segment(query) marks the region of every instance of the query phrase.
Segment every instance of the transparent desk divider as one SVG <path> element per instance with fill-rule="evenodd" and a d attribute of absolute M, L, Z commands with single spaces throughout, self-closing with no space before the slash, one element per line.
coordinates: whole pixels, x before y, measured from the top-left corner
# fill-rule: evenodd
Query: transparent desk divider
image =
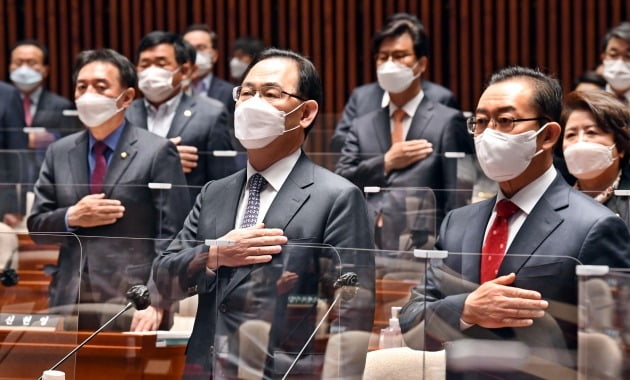
<path fill-rule="evenodd" d="M 611 268 L 600 266 L 582 266 L 577 269 L 579 281 L 579 308 L 578 357 L 579 379 L 625 379 L 630 378 L 630 270 L 626 268 Z"/>
<path fill-rule="evenodd" d="M 0 377 L 15 379 L 38 379 L 47 370 L 54 366 L 72 350 L 83 337 L 78 331 L 79 310 L 75 299 L 63 303 L 51 304 L 50 283 L 56 281 L 54 274 L 59 255 L 59 243 L 76 246 L 76 261 L 80 264 L 83 253 L 80 248 L 79 238 L 71 233 L 34 233 L 18 232 L 0 222 Z M 67 379 L 81 378 L 76 371 L 76 356 L 71 356 L 56 368 L 64 372 Z M 78 278 L 76 282 L 67 284 L 63 291 L 78 294 L 79 283 Z"/>
<path fill-rule="evenodd" d="M 503 284 L 507 287 L 538 291 L 549 304 L 542 317 L 531 317 L 533 324 L 527 327 L 492 326 L 494 315 L 499 315 L 504 296 L 492 298 L 492 293 L 483 293 L 478 302 L 484 307 L 472 309 L 478 320 L 463 320 L 462 315 L 464 304 L 476 290 L 483 291 L 479 285 L 481 261 L 501 259 L 500 255 L 484 255 L 473 252 L 455 252 L 415 250 L 415 256 L 427 264 L 425 280 L 411 290 L 411 302 L 401 310 L 400 321 L 406 345 L 413 349 L 423 350 L 426 368 L 431 368 L 430 363 L 436 364 L 433 352 L 445 352 L 445 361 L 437 362 L 449 373 L 508 378 L 523 376 L 534 378 L 575 378 L 577 374 L 577 308 L 578 280 L 574 270 L 580 263 L 574 258 L 536 252 L 536 254 L 508 252 L 503 258 L 497 273 L 498 277 L 515 273 L 515 281 Z M 512 307 L 508 318 L 518 318 L 521 312 Z M 508 292 L 507 297 L 514 298 L 516 294 Z"/>

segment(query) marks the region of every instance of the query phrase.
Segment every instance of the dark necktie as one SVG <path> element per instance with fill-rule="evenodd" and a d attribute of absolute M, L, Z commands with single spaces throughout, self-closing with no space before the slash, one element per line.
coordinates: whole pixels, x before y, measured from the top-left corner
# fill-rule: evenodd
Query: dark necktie
<path fill-rule="evenodd" d="M 519 210 L 518 206 L 505 198 L 497 203 L 496 208 L 496 216 L 488 233 L 482 249 L 482 254 L 480 270 L 480 284 L 495 279 L 505 254 L 508 238 L 508 219 Z"/>
<path fill-rule="evenodd" d="M 262 189 L 266 186 L 267 182 L 264 177 L 257 173 L 250 177 L 248 182 L 248 186 L 249 192 L 247 204 L 244 216 L 241 224 L 241 228 L 245 228 L 250 227 L 256 225 L 258 217 L 260 206 L 260 193 Z"/>
<path fill-rule="evenodd" d="M 23 101 L 23 107 L 24 117 L 25 123 L 27 127 L 30 127 L 32 123 L 31 104 L 31 100 L 29 96 L 24 96 Z"/>
<path fill-rule="evenodd" d="M 106 144 L 101 141 L 97 141 L 92 148 L 93 152 L 93 156 L 95 160 L 95 165 L 91 176 L 90 187 L 91 194 L 100 193 L 102 189 L 102 185 L 107 171 L 107 164 L 105 154 L 108 148 Z"/>

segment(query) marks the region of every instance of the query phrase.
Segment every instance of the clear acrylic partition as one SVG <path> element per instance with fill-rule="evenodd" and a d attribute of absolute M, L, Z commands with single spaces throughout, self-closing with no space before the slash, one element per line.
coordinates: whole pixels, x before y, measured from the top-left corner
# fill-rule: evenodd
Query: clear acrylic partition
<path fill-rule="evenodd" d="M 22 230 L 16 230 L 0 222 L 0 377 L 15 379 L 36 379 L 62 359 L 83 337 L 78 331 L 79 310 L 76 301 L 71 300 L 62 304 L 51 305 L 49 295 L 49 287 L 54 278 L 53 273 L 59 257 L 59 243 L 76 247 L 76 260 L 79 264 L 83 256 L 78 237 L 70 233 L 39 233 L 30 235 Z M 80 378 L 76 370 L 76 356 L 71 356 L 56 368 L 63 371 L 67 379 Z M 64 291 L 71 293 L 78 293 L 78 282 L 66 285 Z"/>
<path fill-rule="evenodd" d="M 579 288 L 579 308 L 578 357 L 579 379 L 625 379 L 630 378 L 630 270 L 626 268 L 611 268 L 600 266 L 583 266 L 578 268 Z"/>
<path fill-rule="evenodd" d="M 542 298 L 550 303 L 543 317 L 533 319 L 535 323 L 528 327 L 483 328 L 479 324 L 468 327 L 460 321 L 461 310 L 467 297 L 479 287 L 480 263 L 484 260 L 500 259 L 500 255 L 483 255 L 477 252 L 450 252 L 435 250 L 431 251 L 417 250 L 415 256 L 426 260 L 427 268 L 424 282 L 413 289 L 410 304 L 402 310 L 400 320 L 406 345 L 413 349 L 422 350 L 427 370 L 436 364 L 433 352 L 445 352 L 445 362 L 440 362 L 448 373 L 454 373 L 503 378 L 572 378 L 577 377 L 577 312 L 578 278 L 574 275 L 576 266 L 580 264 L 575 258 L 537 252 L 536 254 L 511 252 L 508 248 L 508 252 L 503 258 L 497 276 L 516 274 L 515 281 L 507 286 L 530 290 L 541 290 Z M 481 314 L 485 317 L 492 312 L 486 311 Z M 572 276 L 573 281 L 565 281 Z"/>

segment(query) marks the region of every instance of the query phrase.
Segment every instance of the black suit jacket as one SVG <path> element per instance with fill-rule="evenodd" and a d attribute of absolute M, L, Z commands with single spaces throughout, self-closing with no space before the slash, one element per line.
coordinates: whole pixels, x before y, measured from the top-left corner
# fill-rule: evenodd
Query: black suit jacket
<path fill-rule="evenodd" d="M 426 349 L 443 349 L 443 343 L 463 338 L 517 340 L 525 343 L 529 346 L 560 349 L 575 349 L 577 342 L 577 278 L 575 272 L 575 265 L 606 265 L 617 268 L 630 268 L 630 235 L 623 221 L 591 198 L 569 187 L 561 176 L 558 175 L 528 216 L 508 249 L 497 276 L 516 273 L 515 287 L 539 291 L 550 304 L 547 313 L 556 320 L 560 333 L 554 335 L 557 329 L 550 329 L 551 323 L 545 318 L 535 321 L 533 326 L 526 328 L 513 328 L 487 329 L 475 326 L 460 332 L 459 324 L 465 299 L 479 285 L 481 252 L 485 230 L 495 204 L 494 198 L 457 209 L 447 215 L 441 227 L 437 249 L 449 251 L 448 257 L 442 261 L 431 261 L 426 282 L 413 288 L 410 302 L 401 310 L 400 321 L 403 332 L 409 331 L 423 322 L 427 336 Z M 416 348 L 418 342 L 408 341 Z"/>
<path fill-rule="evenodd" d="M 207 96 L 211 98 L 215 99 L 221 102 L 225 107 L 229 115 L 233 115 L 235 107 L 235 103 L 233 99 L 232 92 L 234 85 L 228 82 L 213 75 L 210 85 L 210 87 L 207 92 Z"/>
<path fill-rule="evenodd" d="M 60 134 L 58 136 L 65 136 L 74 133 L 81 129 L 81 124 L 76 116 L 64 116 L 62 111 L 75 109 L 73 102 L 59 95 L 43 89 L 37 105 L 37 110 L 33 118 L 31 127 L 41 127 L 46 128 L 48 132 Z"/>
<path fill-rule="evenodd" d="M 385 91 L 375 82 L 355 88 L 345 106 L 341 118 L 335 127 L 335 131 L 331 141 L 331 150 L 334 152 L 339 152 L 343 146 L 346 136 L 352 125 L 354 119 L 371 112 L 381 109 L 382 99 Z M 459 107 L 451 91 L 444 87 L 427 80 L 422 80 L 422 88 L 425 96 L 434 102 L 439 103 L 451 108 L 458 109 Z"/>
<path fill-rule="evenodd" d="M 197 97 L 193 97 L 183 94 L 166 138 L 181 136 L 182 140 L 181 145 L 197 146 L 199 157 L 198 166 L 185 176 L 190 189 L 191 197 L 195 197 L 206 182 L 215 179 L 222 178 L 236 171 L 234 157 L 215 157 L 212 151 L 233 150 L 231 139 L 228 128 L 228 116 L 226 110 L 219 102 L 212 99 Z M 144 129 L 148 129 L 147 118 L 147 110 L 143 99 L 136 99 L 126 111 L 126 117 L 134 125 Z"/>
<path fill-rule="evenodd" d="M 69 305 L 78 301 L 79 273 L 83 273 L 95 291 L 100 292 L 100 298 L 90 302 L 114 302 L 124 300 L 125 293 L 131 285 L 148 283 L 152 261 L 166 247 L 168 240 L 174 236 L 181 226 L 190 205 L 189 195 L 185 188 L 185 180 L 175 147 L 167 140 L 127 124 L 122 134 L 110 162 L 104 182 L 103 191 L 108 199 L 119 199 L 125 208 L 124 216 L 113 224 L 104 226 L 76 229 L 71 236 L 66 236 L 65 216 L 68 209 L 89 193 L 88 142 L 88 131 L 79 132 L 63 138 L 50 145 L 38 180 L 35 185 L 35 201 L 27 223 L 29 231 L 36 242 L 46 244 L 61 243 L 58 262 L 53 271 L 53 277 L 50 287 L 50 306 Z M 174 186 L 169 190 L 149 189 L 148 183 L 170 183 Z"/>
<path fill-rule="evenodd" d="M 25 182 L 23 175 L 24 160 L 27 158 L 24 151 L 28 145 L 28 136 L 22 131 L 25 126 L 22 103 L 18 90 L 14 87 L 4 82 L 0 82 L 0 221 L 5 213 L 13 213 L 19 211 L 16 184 Z"/>
<path fill-rule="evenodd" d="M 251 319 L 264 320 L 271 324 L 266 374 L 275 378 L 287 370 L 290 361 L 305 343 L 315 326 L 316 297 L 323 294 L 333 296 L 331 285 L 340 273 L 351 271 L 358 274 L 360 292 L 354 299 L 337 304 L 342 310 L 332 324 L 342 329 L 371 331 L 374 306 L 374 259 L 372 251 L 357 251 L 352 248 L 370 249 L 374 246 L 368 223 L 365 202 L 361 191 L 344 179 L 314 164 L 303 153 L 274 200 L 264 219 L 267 228 L 281 228 L 290 241 L 270 263 L 238 267 L 231 276 L 222 266 L 216 275 L 208 275 L 205 269 L 208 247 L 204 245 L 204 239 L 217 239 L 234 228 L 237 208 L 246 179 L 246 171 L 242 170 L 226 178 L 208 183 L 202 190 L 181 231 L 165 253 L 154 264 L 154 277 L 163 295 L 172 299 L 184 296 L 190 290 L 199 293 L 199 304 L 192 334 L 187 349 L 189 367 L 206 373 L 198 378 L 208 378 L 218 359 L 217 354 L 226 351 L 234 354 L 238 328 L 244 321 Z M 300 278 L 288 293 L 280 294 L 276 291 L 276 281 L 284 271 L 296 272 Z M 307 347 L 302 363 L 311 361 L 314 348 L 312 344 Z M 320 364 L 316 359 L 305 373 L 314 373 Z M 230 364 L 235 365 L 236 358 L 232 357 Z"/>

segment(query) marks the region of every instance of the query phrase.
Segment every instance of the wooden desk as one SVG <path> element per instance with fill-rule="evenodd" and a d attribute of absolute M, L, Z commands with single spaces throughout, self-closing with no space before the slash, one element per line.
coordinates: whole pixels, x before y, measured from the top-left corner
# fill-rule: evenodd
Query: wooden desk
<path fill-rule="evenodd" d="M 66 372 L 66 380 L 79 379 L 100 380 L 123 379 L 135 380 L 164 379 L 180 379 L 183 373 L 185 358 L 184 354 L 185 346 L 156 347 L 156 334 L 131 334 L 110 332 L 100 334 L 78 352 L 76 363 L 71 359 L 58 369 Z M 0 331 L 0 379 L 37 379 L 43 371 L 53 365 L 75 347 L 80 342 L 89 336 L 89 331 L 79 333 L 15 330 L 11 331 Z"/>

